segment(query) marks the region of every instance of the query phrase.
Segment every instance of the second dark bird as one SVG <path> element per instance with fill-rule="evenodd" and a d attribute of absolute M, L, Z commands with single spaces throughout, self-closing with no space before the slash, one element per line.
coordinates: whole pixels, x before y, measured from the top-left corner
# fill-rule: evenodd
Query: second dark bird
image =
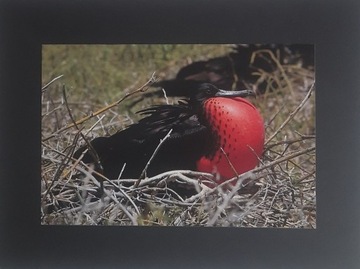
<path fill-rule="evenodd" d="M 310 44 L 292 44 L 288 45 L 276 44 L 239 44 L 234 47 L 233 51 L 226 55 L 206 60 L 193 62 L 181 68 L 174 79 L 164 80 L 154 83 L 153 86 L 163 88 L 168 96 L 190 96 L 192 91 L 196 90 L 201 83 L 207 82 L 225 90 L 229 90 L 246 88 L 248 84 L 257 84 L 257 94 L 264 93 L 269 86 L 267 81 L 257 83 L 260 75 L 258 74 L 260 69 L 269 74 L 275 71 L 278 67 L 269 56 L 269 53 L 275 55 L 280 64 L 298 64 L 305 68 L 310 68 L 314 66 L 314 46 Z M 162 90 L 157 92 L 148 94 L 147 96 L 158 95 L 163 95 Z"/>

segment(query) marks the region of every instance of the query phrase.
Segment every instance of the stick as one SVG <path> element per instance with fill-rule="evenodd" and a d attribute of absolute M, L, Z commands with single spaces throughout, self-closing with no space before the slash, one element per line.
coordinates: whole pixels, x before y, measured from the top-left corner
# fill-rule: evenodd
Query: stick
<path fill-rule="evenodd" d="M 213 217 L 207 222 L 206 226 L 213 226 L 219 217 L 220 215 L 229 203 L 231 199 L 237 192 L 241 186 L 244 180 L 249 177 L 250 174 L 247 172 L 238 177 L 237 176 L 238 180 L 236 184 L 232 189 L 230 193 L 226 195 L 223 202 L 217 209 Z"/>
<path fill-rule="evenodd" d="M 137 182 L 135 183 L 134 188 L 138 187 L 139 184 L 141 180 L 146 174 L 146 172 L 151 162 L 157 153 L 164 142 L 169 138 L 172 131 L 172 129 L 170 129 L 170 130 L 167 134 L 163 139 L 160 139 L 160 142 L 154 151 L 152 155 L 146 165 L 139 178 Z"/>
<path fill-rule="evenodd" d="M 237 178 L 239 175 L 235 168 L 228 157 L 228 156 L 222 147 L 220 147 L 220 149 L 225 157 L 227 161 L 234 173 Z"/>
<path fill-rule="evenodd" d="M 60 75 L 56 77 L 49 82 L 45 85 L 42 87 L 42 93 L 44 93 L 49 86 L 54 82 L 59 79 L 63 77 L 65 75 Z"/>
<path fill-rule="evenodd" d="M 316 147 L 314 146 L 309 148 L 308 148 L 285 156 L 277 159 L 267 164 L 257 168 L 250 170 L 255 173 L 266 169 L 272 166 L 280 163 L 285 161 L 310 152 L 316 149 Z"/>
<path fill-rule="evenodd" d="M 281 73 L 284 77 L 284 79 L 287 84 L 292 95 L 294 95 L 294 91 L 291 83 L 289 80 L 288 76 L 287 76 L 285 71 L 283 67 L 279 61 L 275 56 L 273 52 L 270 50 L 266 50 L 266 49 L 264 50 L 259 50 L 253 53 L 250 63 L 252 64 L 253 63 L 255 58 L 257 54 L 265 53 L 269 54 L 272 59 L 275 63 L 279 69 Z"/>
<path fill-rule="evenodd" d="M 265 143 L 265 145 L 273 139 L 285 126 L 289 121 L 293 119 L 293 118 L 300 110 L 304 105 L 306 102 L 310 97 L 313 90 L 315 84 L 313 83 L 308 92 L 302 101 L 299 105 L 294 111 L 290 113 L 288 117 L 274 133 L 269 137 Z"/>

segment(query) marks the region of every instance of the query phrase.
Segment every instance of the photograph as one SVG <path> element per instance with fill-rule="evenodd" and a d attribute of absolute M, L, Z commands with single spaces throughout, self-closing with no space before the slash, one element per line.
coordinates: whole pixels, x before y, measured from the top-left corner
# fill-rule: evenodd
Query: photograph
<path fill-rule="evenodd" d="M 316 122 L 315 45 L 310 43 L 226 44 L 204 44 L 42 44 L 41 52 L 41 225 L 132 226 L 148 226 L 282 228 L 316 229 Z"/>
<path fill-rule="evenodd" d="M 359 1 L 348 0 L 322 1 L 210 1 L 97 1 L 24 1 L 2 0 L 0 4 L 0 110 L 0 157 L 0 268 L 241 268 L 251 269 L 266 268 L 328 268 L 360 268 L 359 197 L 360 152 L 359 37 Z"/>

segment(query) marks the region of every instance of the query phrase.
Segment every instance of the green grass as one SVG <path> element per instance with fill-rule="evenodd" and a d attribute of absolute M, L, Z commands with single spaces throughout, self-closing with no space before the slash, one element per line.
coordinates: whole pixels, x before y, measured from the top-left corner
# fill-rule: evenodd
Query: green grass
<path fill-rule="evenodd" d="M 43 85 L 58 75 L 64 75 L 63 81 L 67 86 L 71 94 L 71 98 L 76 102 L 85 100 L 98 105 L 103 105 L 107 102 L 120 98 L 125 92 L 135 89 L 141 85 L 155 72 L 158 77 L 173 76 L 177 72 L 179 67 L 183 66 L 190 62 L 216 56 L 222 55 L 229 51 L 230 47 L 225 45 L 220 46 L 216 45 L 205 46 L 203 45 L 159 45 L 157 46 L 145 45 L 60 45 L 56 46 L 52 45 L 46 45 L 43 47 L 42 78 Z"/>
<path fill-rule="evenodd" d="M 173 78 L 181 67 L 193 61 L 225 55 L 231 48 L 227 45 L 77 45 L 47 45 L 43 47 L 42 82 L 43 86 L 59 75 L 64 75 L 43 90 L 42 101 L 42 224 L 116 225 L 202 226 L 210 224 L 216 226 L 261 227 L 316 228 L 315 153 L 315 108 L 315 93 L 302 105 L 300 110 L 289 120 L 290 115 L 298 108 L 314 81 L 314 71 L 291 65 L 282 65 L 284 72 L 276 71 L 269 75 L 258 69 L 259 79 L 264 79 L 274 86 L 274 90 L 251 100 L 259 109 L 264 118 L 266 126 L 266 140 L 273 137 L 267 144 L 260 164 L 253 176 L 253 183 L 258 187 L 258 191 L 252 195 L 223 192 L 219 189 L 212 190 L 205 196 L 199 196 L 196 200 L 184 201 L 172 198 L 158 199 L 150 194 L 159 187 L 152 183 L 171 178 L 192 182 L 198 176 L 173 174 L 167 178 L 153 178 L 153 182 L 139 187 L 139 196 L 124 197 L 123 192 L 133 195 L 130 189 L 123 188 L 121 192 L 114 187 L 118 182 L 105 182 L 108 192 L 102 200 L 94 196 L 98 182 L 89 174 L 84 180 L 74 176 L 79 166 L 69 159 L 71 153 L 80 143 L 77 129 L 73 127 L 58 133 L 58 130 L 72 123 L 71 117 L 78 120 L 120 99 L 127 93 L 134 91 L 147 82 L 153 73 L 160 78 Z M 89 139 L 115 133 L 138 119 L 137 110 L 155 103 L 165 103 L 164 99 L 145 99 L 134 107 L 128 105 L 141 96 L 139 92 L 104 113 L 90 119 L 79 126 Z M 54 205 L 55 211 L 47 212 L 48 205 Z M 290 157 L 299 152 L 304 152 L 296 157 Z M 256 88 L 257 83 L 248 86 Z M 284 128 L 278 130 L 285 123 Z"/>

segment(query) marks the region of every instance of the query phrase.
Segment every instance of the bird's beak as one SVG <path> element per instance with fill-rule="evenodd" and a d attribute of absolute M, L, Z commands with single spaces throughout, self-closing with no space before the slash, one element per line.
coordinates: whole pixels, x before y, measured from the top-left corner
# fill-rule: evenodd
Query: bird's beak
<path fill-rule="evenodd" d="M 232 91 L 228 91 L 220 89 L 219 90 L 215 95 L 217 97 L 240 97 L 255 96 L 255 95 L 254 91 L 250 90 L 246 90 Z"/>

